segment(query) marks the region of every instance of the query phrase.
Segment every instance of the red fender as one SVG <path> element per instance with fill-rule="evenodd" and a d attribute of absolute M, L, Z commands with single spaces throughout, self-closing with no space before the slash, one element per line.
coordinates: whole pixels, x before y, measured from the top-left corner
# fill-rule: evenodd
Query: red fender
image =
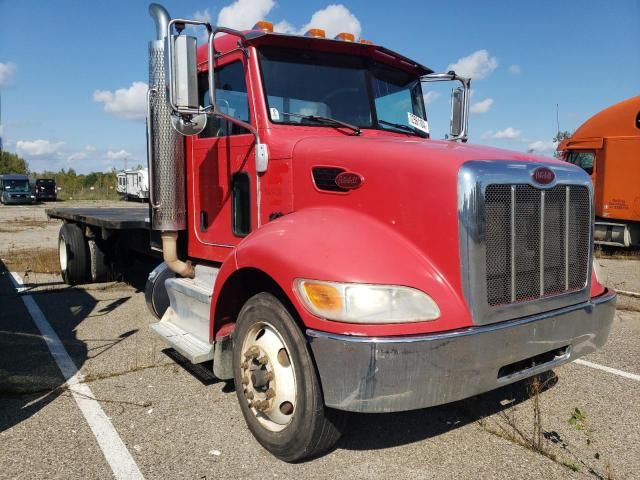
<path fill-rule="evenodd" d="M 454 329 L 472 326 L 472 321 L 464 299 L 436 269 L 426 253 L 421 251 L 406 238 L 387 225 L 367 215 L 338 207 L 302 209 L 271 222 L 245 238 L 223 264 L 217 278 L 212 301 L 212 315 L 218 302 L 218 295 L 228 278 L 238 269 L 253 268 L 262 271 L 274 280 L 286 294 L 298 312 L 306 327 L 333 333 L 373 336 L 415 334 Z M 308 312 L 294 291 L 293 283 L 296 277 L 331 281 L 399 285 L 416 288 L 430 295 L 440 307 L 441 315 L 438 320 L 416 323 L 376 325 L 335 322 L 317 317 Z"/>

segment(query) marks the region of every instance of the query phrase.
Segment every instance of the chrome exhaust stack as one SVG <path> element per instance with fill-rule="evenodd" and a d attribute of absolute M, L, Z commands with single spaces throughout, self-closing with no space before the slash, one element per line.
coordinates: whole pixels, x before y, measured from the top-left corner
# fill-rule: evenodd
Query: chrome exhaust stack
<path fill-rule="evenodd" d="M 171 19 L 166 9 L 160 5 L 153 3 L 149 6 L 149 12 L 155 23 L 156 29 L 156 39 L 149 42 L 149 89 L 147 97 L 147 151 L 150 181 L 150 205 L 152 229 L 162 232 L 163 255 L 169 268 L 182 276 L 193 277 L 195 272 L 191 263 L 178 260 L 176 253 L 177 231 L 186 230 L 187 221 L 184 137 L 172 127 L 171 116 L 172 110 L 167 97 L 165 53 L 168 25 Z"/>
<path fill-rule="evenodd" d="M 184 138 L 171 125 L 171 108 L 167 99 L 165 53 L 165 42 L 168 24 L 171 19 L 166 9 L 158 4 L 150 4 L 149 12 L 156 25 L 156 39 L 149 43 L 149 84 L 147 130 L 149 172 L 151 177 L 150 186 L 151 220 L 153 229 L 163 231 L 178 231 L 186 229 L 186 195 Z"/>

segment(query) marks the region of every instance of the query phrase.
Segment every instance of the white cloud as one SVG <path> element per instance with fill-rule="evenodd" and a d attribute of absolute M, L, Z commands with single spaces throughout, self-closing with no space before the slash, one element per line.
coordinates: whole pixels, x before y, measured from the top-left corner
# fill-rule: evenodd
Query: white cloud
<path fill-rule="evenodd" d="M 334 38 L 338 33 L 345 32 L 352 33 L 357 38 L 359 38 L 362 30 L 360 21 L 342 4 L 332 4 L 323 9 L 316 11 L 312 16 L 309 22 L 303 27 L 299 33 L 303 33 L 312 28 L 319 28 L 324 29 L 328 38 Z"/>
<path fill-rule="evenodd" d="M 314 12 L 309 21 L 301 28 L 297 28 L 285 20 L 275 23 L 273 30 L 280 33 L 295 34 L 303 34 L 310 28 L 319 28 L 324 29 L 328 38 L 332 38 L 340 32 L 348 32 L 353 34 L 358 38 L 361 33 L 362 28 L 359 20 L 343 4 L 330 4 L 325 8 Z M 219 12 L 216 24 L 241 30 L 252 28 L 257 21 L 264 20 L 272 10 L 276 4 L 274 0 L 238 0 L 222 8 Z M 196 12 L 204 19 L 208 11 Z"/>
<path fill-rule="evenodd" d="M 278 33 L 291 34 L 297 33 L 295 28 L 288 22 L 286 20 L 282 20 L 274 25 L 274 31 Z"/>
<path fill-rule="evenodd" d="M 93 100 L 104 104 L 104 110 L 117 116 L 133 120 L 140 120 L 145 118 L 146 114 L 146 105 L 147 83 L 136 81 L 128 88 L 123 88 L 111 91 L 96 90 L 93 95 Z"/>
<path fill-rule="evenodd" d="M 132 157 L 131 153 L 123 149 L 122 149 L 118 151 L 111 151 L 111 150 L 107 152 L 107 158 L 111 160 L 122 160 L 126 158 Z"/>
<path fill-rule="evenodd" d="M 511 127 L 506 128 L 495 132 L 491 131 L 486 132 L 481 136 L 484 138 L 500 139 L 515 140 L 521 138 L 521 130 L 515 129 Z"/>
<path fill-rule="evenodd" d="M 423 95 L 425 105 L 428 105 L 440 97 L 440 92 L 430 91 Z"/>
<path fill-rule="evenodd" d="M 67 161 L 71 161 L 69 162 L 84 160 L 88 157 L 86 152 L 76 152 L 72 154 L 71 154 L 66 157 Z"/>
<path fill-rule="evenodd" d="M 509 74 L 510 73 L 514 75 L 518 75 L 521 74 L 522 70 L 520 66 L 516 64 L 513 64 L 508 67 Z"/>
<path fill-rule="evenodd" d="M 267 14 L 271 11 L 275 4 L 274 0 L 237 0 L 221 9 L 218 15 L 217 24 L 223 26 L 241 30 L 250 29 L 257 21 L 264 20 Z"/>
<path fill-rule="evenodd" d="M 492 106 L 495 101 L 491 98 L 487 98 L 485 99 L 471 104 L 469 108 L 470 113 L 475 114 L 486 113 Z"/>
<path fill-rule="evenodd" d="M 210 23 L 212 18 L 210 12 L 208 8 L 207 8 L 203 11 L 197 11 L 193 13 L 192 18 L 197 21 Z"/>
<path fill-rule="evenodd" d="M 545 141 L 539 140 L 533 142 L 528 145 L 528 150 L 530 150 L 539 153 L 547 153 L 555 151 L 558 144 L 552 141 Z"/>
<path fill-rule="evenodd" d="M 64 144 L 64 142 L 51 142 L 47 140 L 40 139 L 32 141 L 25 141 L 21 140 L 17 142 L 16 149 L 19 154 L 27 156 L 40 156 L 53 154 L 59 150 Z"/>
<path fill-rule="evenodd" d="M 486 49 L 482 49 L 460 59 L 456 63 L 448 64 L 447 71 L 453 70 L 459 75 L 465 77 L 469 77 L 475 80 L 478 80 L 486 77 L 497 68 L 498 64 L 496 57 L 491 57 Z"/>
<path fill-rule="evenodd" d="M 0 88 L 3 88 L 7 86 L 16 69 L 16 65 L 12 62 L 8 62 L 4 63 L 0 62 Z"/>

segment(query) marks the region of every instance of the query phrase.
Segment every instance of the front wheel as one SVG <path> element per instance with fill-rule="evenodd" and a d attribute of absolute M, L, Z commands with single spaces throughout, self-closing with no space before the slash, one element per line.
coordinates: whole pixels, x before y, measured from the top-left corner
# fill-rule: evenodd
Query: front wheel
<path fill-rule="evenodd" d="M 293 462 L 316 456 L 334 445 L 340 437 L 345 424 L 347 413 L 325 408 L 318 378 L 303 334 L 289 312 L 276 297 L 268 293 L 260 293 L 248 300 L 240 312 L 234 332 L 233 365 L 236 393 L 245 419 L 250 430 L 259 443 L 274 455 L 284 461 Z"/>

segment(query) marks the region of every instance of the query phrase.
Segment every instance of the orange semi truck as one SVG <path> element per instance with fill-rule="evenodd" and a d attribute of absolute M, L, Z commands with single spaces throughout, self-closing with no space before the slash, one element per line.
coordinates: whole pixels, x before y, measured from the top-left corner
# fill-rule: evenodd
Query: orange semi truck
<path fill-rule="evenodd" d="M 636 96 L 606 108 L 583 123 L 570 138 L 563 140 L 558 147 L 563 159 L 581 167 L 591 176 L 595 192 L 595 220 L 594 242 L 600 244 L 627 247 L 640 245 L 640 96 Z"/>

